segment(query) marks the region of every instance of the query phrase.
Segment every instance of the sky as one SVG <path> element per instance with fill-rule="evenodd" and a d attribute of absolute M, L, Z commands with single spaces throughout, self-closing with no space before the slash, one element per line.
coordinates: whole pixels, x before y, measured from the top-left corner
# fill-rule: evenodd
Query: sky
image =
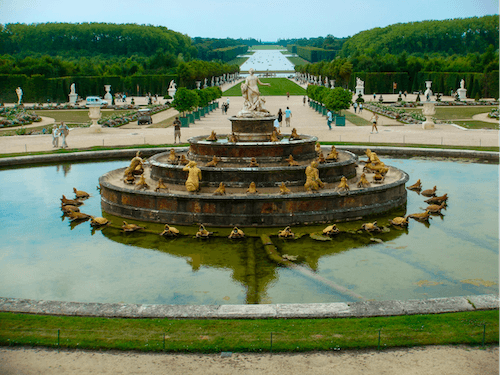
<path fill-rule="evenodd" d="M 499 14 L 499 0 L 350 0 L 346 1 L 332 0 L 256 0 L 252 1 L 226 0 L 215 2 L 204 0 L 185 0 L 181 1 L 163 0 L 136 1 L 130 0 L 87 0 L 79 1 L 57 0 L 0 0 L 0 24 L 13 23 L 29 23 L 62 22 L 74 23 L 93 22 L 146 24 L 157 26 L 163 26 L 191 37 L 220 38 L 254 38 L 258 40 L 274 42 L 280 39 L 326 36 L 345 37 L 352 36 L 361 31 L 401 23 L 459 18 Z"/>

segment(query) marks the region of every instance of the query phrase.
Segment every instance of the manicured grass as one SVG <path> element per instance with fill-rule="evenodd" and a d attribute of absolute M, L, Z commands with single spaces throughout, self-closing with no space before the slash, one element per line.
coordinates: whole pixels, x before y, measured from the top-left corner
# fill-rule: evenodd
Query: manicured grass
<path fill-rule="evenodd" d="M 227 64 L 233 65 L 237 65 L 241 66 L 242 65 L 247 61 L 249 57 L 238 57 L 234 59 L 229 61 Z"/>
<path fill-rule="evenodd" d="M 176 116 L 178 116 L 179 115 L 174 115 L 160 122 L 152 124 L 153 125 L 148 126 L 148 128 L 167 128 L 171 126 L 173 126 L 173 121 L 174 121 Z"/>
<path fill-rule="evenodd" d="M 249 50 L 271 50 L 280 49 L 284 49 L 284 47 L 283 46 L 275 45 L 253 45 L 255 46 L 251 46 Z"/>
<path fill-rule="evenodd" d="M 472 120 L 473 121 L 452 121 L 456 124 L 463 127 L 470 129 L 499 129 L 499 124 L 485 122 Z"/>
<path fill-rule="evenodd" d="M 371 125 L 370 121 L 368 121 L 361 117 L 356 115 L 349 112 L 344 112 L 346 119 L 352 123 L 357 126 L 367 126 Z"/>
<path fill-rule="evenodd" d="M 259 86 L 259 89 L 262 96 L 284 96 L 288 91 L 292 95 L 305 95 L 307 91 L 300 86 L 293 82 L 285 78 L 259 78 L 261 82 L 272 84 L 270 87 L 266 86 Z M 241 96 L 241 83 L 240 83 L 223 92 L 223 96 Z"/>
<path fill-rule="evenodd" d="M 306 60 L 298 56 L 294 57 L 287 57 L 287 58 L 292 64 L 297 65 L 305 65 L 310 63 Z"/>
<path fill-rule="evenodd" d="M 482 113 L 489 113 L 494 106 L 459 106 L 449 107 L 435 106 L 436 113 L 433 117 L 439 120 L 446 120 L 467 119 L 472 118 L 474 115 Z M 422 106 L 417 108 L 404 108 L 407 112 L 416 111 L 422 111 Z"/>
<path fill-rule="evenodd" d="M 327 319 L 277 319 L 255 320 L 179 320 L 157 319 L 118 319 L 50 316 L 6 313 L 0 313 L 0 345 L 23 345 L 70 348 L 184 352 L 199 352 L 206 353 L 226 351 L 237 352 L 259 352 L 263 351 L 296 352 L 320 350 L 377 348 L 380 340 L 380 348 L 434 345 L 462 344 L 478 346 L 483 344 L 483 333 L 485 329 L 484 343 L 498 345 L 499 310 L 444 314 L 365 318 Z"/>

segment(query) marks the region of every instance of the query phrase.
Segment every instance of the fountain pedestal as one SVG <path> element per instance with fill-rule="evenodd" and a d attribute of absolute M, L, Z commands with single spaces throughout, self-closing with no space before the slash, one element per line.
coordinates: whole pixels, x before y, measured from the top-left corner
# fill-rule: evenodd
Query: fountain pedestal
<path fill-rule="evenodd" d="M 425 130 L 429 129 L 433 129 L 435 126 L 435 124 L 431 117 L 435 114 L 435 106 L 433 102 L 426 102 L 423 104 L 423 108 L 422 112 L 425 117 L 426 117 L 426 121 L 422 123 L 422 128 Z"/>
<path fill-rule="evenodd" d="M 92 123 L 89 129 L 93 132 L 100 132 L 102 128 L 102 126 L 98 124 L 98 121 L 101 117 L 101 111 L 100 113 L 101 106 L 100 104 L 94 105 L 91 104 L 86 106 L 89 108 L 89 118 L 91 119 Z"/>

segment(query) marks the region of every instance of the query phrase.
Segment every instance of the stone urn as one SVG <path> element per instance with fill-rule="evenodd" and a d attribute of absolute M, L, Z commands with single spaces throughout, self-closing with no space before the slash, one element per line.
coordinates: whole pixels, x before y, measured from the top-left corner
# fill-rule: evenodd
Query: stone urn
<path fill-rule="evenodd" d="M 112 96 L 110 92 L 111 88 L 111 85 L 104 85 L 106 92 L 104 96 L 104 100 L 105 100 L 109 103 L 107 104 L 112 104 Z"/>
<path fill-rule="evenodd" d="M 89 118 L 91 119 L 92 123 L 89 129 L 93 132 L 100 132 L 102 128 L 102 126 L 98 124 L 98 120 L 100 119 L 102 114 L 101 113 L 100 108 L 101 110 L 101 105 L 99 104 L 91 104 L 87 105 L 89 109 Z"/>
<path fill-rule="evenodd" d="M 432 129 L 436 126 L 432 119 L 433 115 L 435 115 L 435 106 L 433 102 L 424 102 L 422 112 L 425 117 L 426 117 L 426 121 L 422 123 L 422 127 L 424 130 L 427 129 Z"/>

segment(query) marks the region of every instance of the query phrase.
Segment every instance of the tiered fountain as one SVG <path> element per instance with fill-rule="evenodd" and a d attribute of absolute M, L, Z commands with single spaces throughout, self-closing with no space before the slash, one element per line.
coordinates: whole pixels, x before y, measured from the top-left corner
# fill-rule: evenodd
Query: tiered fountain
<path fill-rule="evenodd" d="M 231 117 L 232 134 L 194 137 L 189 139 L 189 149 L 177 153 L 174 160 L 168 152 L 155 155 L 148 160 L 149 165 L 144 172 L 149 189 L 140 189 L 124 184 L 124 168 L 109 172 L 100 178 L 101 193 L 103 210 L 113 215 L 145 221 L 185 225 L 200 223 L 215 226 L 271 226 L 296 225 L 352 220 L 387 211 L 404 206 L 407 200 L 405 185 L 409 177 L 405 172 L 390 166 L 382 183 L 371 183 L 369 187 L 356 187 L 364 166 L 358 166 L 357 156 L 347 151 L 338 151 L 337 159 L 318 164 L 317 168 L 324 187 L 318 190 L 306 191 L 306 168 L 319 157 L 315 146 L 318 138 L 312 136 L 287 134 L 277 139 L 272 139 L 275 117 L 263 108 L 257 85 L 260 81 L 251 74 L 242 88 L 245 101 L 244 109 L 235 117 Z M 181 158 L 196 162 L 201 172 L 198 191 L 187 191 L 185 184 L 188 174 L 184 164 L 178 163 Z M 349 191 L 337 191 L 342 176 L 346 176 L 349 187 Z M 225 195 L 213 195 L 221 181 L 225 186 Z M 154 190 L 161 178 L 168 189 Z M 247 192 L 252 181 L 258 192 L 251 194 Z M 279 190 L 283 182 L 290 191 L 285 194 Z M 290 154 L 297 163 L 291 166 L 288 161 Z M 217 166 L 209 166 L 214 157 L 218 160 Z M 371 182 L 371 175 L 367 173 L 367 178 Z"/>

